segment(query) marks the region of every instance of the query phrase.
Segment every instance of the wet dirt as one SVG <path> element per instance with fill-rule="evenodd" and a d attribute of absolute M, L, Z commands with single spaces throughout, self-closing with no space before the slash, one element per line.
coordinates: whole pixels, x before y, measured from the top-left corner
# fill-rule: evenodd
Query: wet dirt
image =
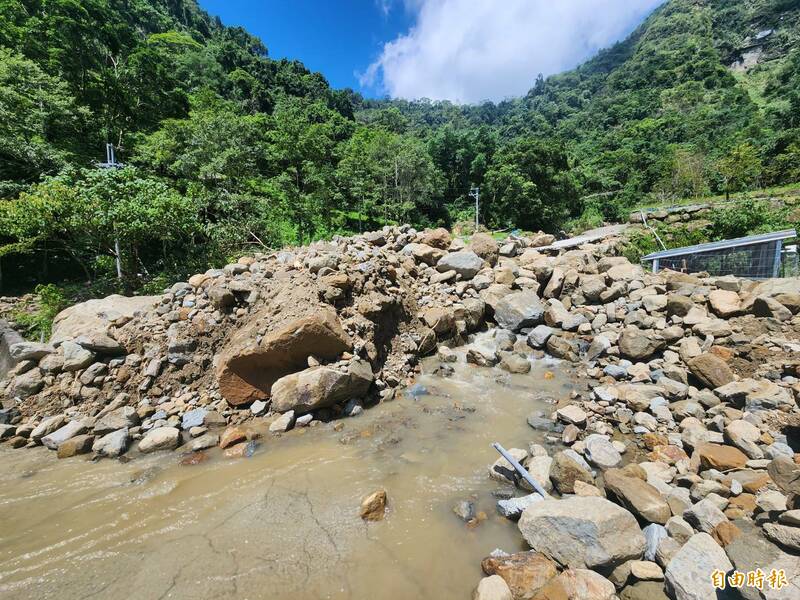
<path fill-rule="evenodd" d="M 359 416 L 320 426 L 295 430 L 279 438 L 265 436 L 251 458 L 228 460 L 215 448 L 201 460 L 186 460 L 184 451 L 147 456 L 125 463 L 107 460 L 93 463 L 79 457 L 59 461 L 50 450 L 0 450 L 0 596 L 6 600 L 37 598 L 133 598 L 142 599 L 229 598 L 314 599 L 435 598 L 439 600 L 468 598 L 481 575 L 480 560 L 497 547 L 512 552 L 523 548 L 516 525 L 496 514 L 493 492 L 503 487 L 488 478 L 487 467 L 499 457 L 490 442 L 521 448 L 544 437 L 526 424 L 526 416 L 536 410 L 553 411 L 554 402 L 568 397 L 572 384 L 564 362 L 535 360 L 530 374 L 516 375 L 466 364 L 462 348 L 452 378 L 431 375 L 437 360 L 425 360 L 417 393 L 370 409 Z M 388 491 L 388 511 L 383 521 L 366 523 L 358 515 L 361 498 L 381 487 Z M 471 528 L 453 513 L 454 504 L 471 498 L 488 519 Z"/>

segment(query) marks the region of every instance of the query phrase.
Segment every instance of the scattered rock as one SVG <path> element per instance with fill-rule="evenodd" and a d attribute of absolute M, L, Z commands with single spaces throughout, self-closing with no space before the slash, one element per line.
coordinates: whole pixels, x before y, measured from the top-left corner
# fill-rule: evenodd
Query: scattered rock
<path fill-rule="evenodd" d="M 387 494 L 385 490 L 377 490 L 364 498 L 361 503 L 360 510 L 360 516 L 363 520 L 370 521 L 378 521 L 384 519 L 387 500 Z"/>
<path fill-rule="evenodd" d="M 645 539 L 632 513 L 605 499 L 593 497 L 573 497 L 561 500 L 549 500 L 535 503 L 525 509 L 518 524 L 521 533 L 532 549 L 543 553 L 563 566 L 578 568 L 611 568 L 628 560 L 641 558 L 645 546 Z"/>

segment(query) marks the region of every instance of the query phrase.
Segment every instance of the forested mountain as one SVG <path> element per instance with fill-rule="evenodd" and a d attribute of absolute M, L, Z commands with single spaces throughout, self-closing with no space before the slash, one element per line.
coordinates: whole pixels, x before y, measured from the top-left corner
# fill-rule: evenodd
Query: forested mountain
<path fill-rule="evenodd" d="M 448 224 L 471 215 L 470 186 L 481 186 L 483 220 L 488 226 L 555 230 L 582 213 L 590 218 L 609 217 L 646 198 L 728 192 L 800 180 L 800 0 L 668 0 L 628 38 L 572 71 L 533 82 L 525 98 L 470 106 L 428 101 L 366 100 L 350 90 L 335 90 L 297 61 L 273 60 L 260 40 L 207 14 L 192 0 L 0 0 L 0 240 L 0 262 L 7 283 L 22 287 L 33 281 L 74 277 L 134 289 L 151 280 L 155 284 L 252 246 L 275 247 L 402 220 L 419 225 Z M 98 169 L 107 142 L 114 143 L 125 169 Z"/>

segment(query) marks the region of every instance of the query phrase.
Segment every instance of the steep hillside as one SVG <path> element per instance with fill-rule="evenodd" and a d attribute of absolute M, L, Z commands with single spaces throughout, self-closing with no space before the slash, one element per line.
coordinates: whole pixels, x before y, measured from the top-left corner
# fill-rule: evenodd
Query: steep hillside
<path fill-rule="evenodd" d="M 432 135 L 443 126 L 471 129 L 486 124 L 497 130 L 501 140 L 529 136 L 562 140 L 581 174 L 585 193 L 621 190 L 623 202 L 656 190 L 680 196 L 796 180 L 800 175 L 797 128 L 800 2 L 783 0 L 672 0 L 659 7 L 630 37 L 571 71 L 537 81 L 525 98 L 461 108 L 445 103 L 391 101 L 366 104 L 359 116 L 367 122 L 387 106 L 397 109 L 416 130 Z M 760 163 L 757 176 L 733 182 L 722 161 L 742 145 L 748 145 L 743 154 Z"/>
<path fill-rule="evenodd" d="M 624 41 L 571 71 L 536 81 L 525 98 L 461 107 L 446 102 L 367 100 L 350 90 L 332 90 L 323 76 L 294 61 L 270 59 L 265 44 L 241 28 L 227 27 L 201 10 L 195 0 L 10 0 L 0 6 L 0 284 L 25 292 L 44 282 L 80 284 L 80 297 L 113 291 L 158 290 L 163 283 L 257 247 L 270 249 L 403 222 L 422 227 L 474 220 L 474 204 L 468 190 L 480 186 L 480 222 L 490 228 L 559 231 L 577 222 L 588 225 L 626 216 L 631 205 L 712 193 L 727 195 L 800 180 L 800 2 L 783 0 L 668 0 Z M 115 144 L 124 169 L 97 169 L 107 142 Z"/>

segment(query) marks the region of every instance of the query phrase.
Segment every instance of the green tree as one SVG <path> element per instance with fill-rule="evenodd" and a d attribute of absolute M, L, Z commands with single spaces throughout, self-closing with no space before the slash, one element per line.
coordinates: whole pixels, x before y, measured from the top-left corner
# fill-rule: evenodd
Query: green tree
<path fill-rule="evenodd" d="M 732 193 L 751 189 L 759 183 L 763 168 L 762 162 L 758 152 L 755 147 L 748 143 L 737 144 L 724 158 L 717 162 L 717 168 L 727 199 Z"/>
<path fill-rule="evenodd" d="M 22 184 L 35 182 L 42 174 L 55 173 L 72 158 L 83 120 L 88 117 L 88 111 L 77 107 L 66 83 L 56 77 L 45 74 L 37 64 L 8 49 L 0 48 L 0 195 L 14 195 Z"/>
<path fill-rule="evenodd" d="M 523 138 L 501 148 L 497 153 L 493 162 L 486 175 L 486 188 L 483 196 L 486 200 L 483 206 L 484 219 L 491 227 L 514 227 L 530 230 L 556 230 L 568 217 L 576 215 L 579 208 L 578 192 L 564 148 L 556 143 L 529 138 Z"/>
<path fill-rule="evenodd" d="M 387 130 L 361 127 L 344 146 L 342 157 L 337 169 L 337 181 L 346 206 L 354 210 L 365 218 L 386 222 L 391 221 L 399 222 L 411 219 L 417 222 L 423 221 L 435 212 L 437 192 L 440 186 L 440 176 L 421 141 L 411 136 L 393 133 Z"/>
<path fill-rule="evenodd" d="M 119 261 L 119 276 L 128 291 L 135 286 L 140 273 L 146 275 L 152 267 L 169 260 L 170 251 L 179 249 L 184 252 L 199 229 L 196 206 L 191 200 L 176 193 L 162 182 L 142 176 L 132 167 L 121 169 L 90 169 L 66 172 L 34 186 L 14 200 L 0 203 L 0 228 L 7 240 L 0 248 L 0 256 L 16 253 L 37 253 L 43 257 L 43 262 L 60 254 L 68 255 L 79 265 L 87 280 L 109 268 L 109 259 Z"/>

